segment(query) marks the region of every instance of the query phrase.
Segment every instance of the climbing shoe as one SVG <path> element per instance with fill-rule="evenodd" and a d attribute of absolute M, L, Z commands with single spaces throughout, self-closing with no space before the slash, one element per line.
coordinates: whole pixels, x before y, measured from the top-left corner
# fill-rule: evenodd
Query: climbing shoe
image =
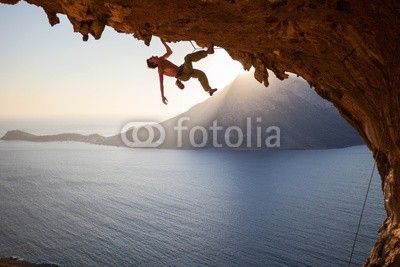
<path fill-rule="evenodd" d="M 207 91 L 210 95 L 211 97 L 214 93 L 215 91 L 216 93 L 217 89 L 211 89 Z"/>

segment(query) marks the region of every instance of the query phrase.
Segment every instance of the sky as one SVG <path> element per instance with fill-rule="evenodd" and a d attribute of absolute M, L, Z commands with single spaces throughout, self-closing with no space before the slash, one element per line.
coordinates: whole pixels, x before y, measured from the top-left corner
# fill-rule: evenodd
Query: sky
<path fill-rule="evenodd" d="M 118 33 L 108 26 L 99 41 L 91 37 L 83 43 L 81 34 L 73 32 L 72 26 L 64 15 L 59 15 L 61 22 L 52 28 L 48 22 L 47 17 L 41 8 L 22 1 L 15 6 L 0 4 L 0 32 L 2 33 L 0 45 L 0 114 L 1 128 L 18 127 L 27 121 L 42 121 L 41 127 L 47 127 L 43 121 L 87 121 L 92 120 L 119 122 L 130 120 L 145 121 L 161 121 L 183 112 L 197 103 L 204 101 L 209 95 L 203 91 L 197 80 L 193 79 L 185 83 L 186 88 L 182 91 L 175 86 L 175 78 L 164 78 L 165 90 L 169 103 L 166 107 L 161 101 L 157 71 L 147 67 L 145 60 L 153 55 L 163 55 L 165 50 L 158 38 L 153 38 L 150 48 L 130 35 Z M 231 59 L 223 49 L 216 49 L 215 54 L 211 55 L 199 62 L 194 63 L 194 67 L 202 70 L 207 74 L 211 87 L 222 89 L 240 73 L 244 71 L 240 63 Z M 169 59 L 177 65 L 182 64 L 185 55 L 192 52 L 193 48 L 189 42 L 170 43 L 174 53 Z"/>

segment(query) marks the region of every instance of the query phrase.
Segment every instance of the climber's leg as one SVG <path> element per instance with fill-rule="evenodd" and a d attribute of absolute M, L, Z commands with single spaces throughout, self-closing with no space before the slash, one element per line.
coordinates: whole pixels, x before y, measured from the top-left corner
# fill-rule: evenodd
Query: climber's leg
<path fill-rule="evenodd" d="M 208 55 L 207 51 L 197 51 L 199 52 L 192 53 L 185 56 L 184 60 L 183 69 L 183 73 L 186 74 L 191 73 L 193 69 L 192 62 L 196 62 L 204 58 Z"/>
<path fill-rule="evenodd" d="M 198 79 L 204 90 L 208 92 L 211 88 L 208 81 L 207 77 L 203 71 L 195 69 L 193 69 L 191 76 L 193 78 L 194 78 Z"/>
<path fill-rule="evenodd" d="M 212 89 L 209 84 L 207 77 L 203 71 L 195 69 L 194 68 L 191 77 L 196 78 L 198 79 L 202 86 L 204 90 L 210 94 L 211 97 L 216 90 L 217 92 L 217 89 Z"/>

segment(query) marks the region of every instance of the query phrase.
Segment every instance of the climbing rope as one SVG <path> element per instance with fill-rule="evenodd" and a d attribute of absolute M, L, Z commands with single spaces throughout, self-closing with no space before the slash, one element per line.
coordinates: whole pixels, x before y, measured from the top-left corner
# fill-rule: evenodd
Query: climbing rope
<path fill-rule="evenodd" d="M 189 41 L 193 48 L 193 49 L 192 53 L 199 50 L 203 50 L 204 49 L 200 47 L 196 47 L 193 43 L 193 41 Z M 214 47 L 214 49 L 223 49 L 219 47 L 218 47 Z"/>
<path fill-rule="evenodd" d="M 381 145 L 383 139 L 384 131 L 385 133 L 385 128 L 384 126 L 382 132 L 378 147 L 377 153 L 375 157 L 374 163 L 370 177 L 366 193 L 363 204 L 362 209 L 359 220 L 353 244 L 350 256 L 348 263 L 348 267 L 350 267 L 351 263 L 352 263 L 352 259 L 356 243 L 359 231 L 360 228 L 363 215 L 370 188 L 374 172 L 377 164 L 377 160 L 376 159 L 378 156 Z"/>

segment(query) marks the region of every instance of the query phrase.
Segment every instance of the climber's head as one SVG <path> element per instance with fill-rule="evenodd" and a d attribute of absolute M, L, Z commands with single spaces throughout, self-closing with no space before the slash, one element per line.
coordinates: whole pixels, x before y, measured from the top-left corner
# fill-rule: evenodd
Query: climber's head
<path fill-rule="evenodd" d="M 153 68 L 154 69 L 158 67 L 158 62 L 159 58 L 155 56 L 153 56 L 148 59 L 147 60 L 147 64 L 149 68 Z"/>

